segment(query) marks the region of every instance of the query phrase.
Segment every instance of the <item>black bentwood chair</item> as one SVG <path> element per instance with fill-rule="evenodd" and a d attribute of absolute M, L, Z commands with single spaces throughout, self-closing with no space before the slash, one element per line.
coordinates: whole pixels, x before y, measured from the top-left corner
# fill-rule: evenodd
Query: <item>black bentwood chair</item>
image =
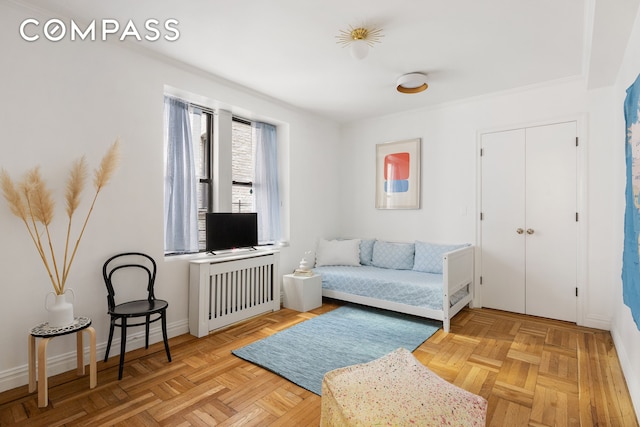
<path fill-rule="evenodd" d="M 166 311 L 169 303 L 164 300 L 156 299 L 154 293 L 154 286 L 156 274 L 156 264 L 152 257 L 145 254 L 136 252 L 129 252 L 116 255 L 108 259 L 103 265 L 103 276 L 108 292 L 108 313 L 111 317 L 110 324 L 110 331 L 104 361 L 107 362 L 115 327 L 121 327 L 121 341 L 120 358 L 118 379 L 122 379 L 127 333 L 127 327 L 145 325 L 145 349 L 149 344 L 149 325 L 157 320 L 161 320 L 164 344 L 169 363 L 171 358 L 167 335 L 166 320 Z M 114 285 L 117 281 L 117 286 L 122 294 L 129 295 L 133 294 L 133 285 L 140 284 L 141 280 L 147 284 L 146 294 L 148 298 L 129 301 L 116 304 Z M 145 318 L 137 323 L 129 323 L 130 319 L 141 318 Z"/>

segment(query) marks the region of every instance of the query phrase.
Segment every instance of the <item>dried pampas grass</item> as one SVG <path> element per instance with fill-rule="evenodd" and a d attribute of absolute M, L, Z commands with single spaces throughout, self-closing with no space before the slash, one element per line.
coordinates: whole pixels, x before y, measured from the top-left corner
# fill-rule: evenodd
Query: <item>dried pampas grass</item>
<path fill-rule="evenodd" d="M 79 205 L 81 198 L 81 194 L 85 186 L 87 175 L 87 168 L 85 156 L 84 156 L 75 161 L 71 169 L 67 183 L 65 196 L 66 206 L 66 211 L 69 218 L 71 218 Z"/>
<path fill-rule="evenodd" d="M 3 168 L 0 172 L 0 183 L 4 197 L 7 202 L 12 213 L 23 221 L 47 271 L 55 291 L 59 295 L 64 293 L 67 278 L 81 240 L 96 202 L 98 195 L 102 189 L 111 179 L 119 163 L 120 143 L 118 139 L 111 146 L 103 158 L 99 166 L 94 173 L 94 185 L 95 193 L 75 243 L 71 247 L 72 221 L 81 201 L 81 197 L 88 175 L 85 157 L 80 158 L 72 165 L 66 187 L 65 200 L 68 223 L 61 271 L 59 267 L 50 232 L 50 226 L 54 216 L 55 205 L 52 192 L 41 177 L 39 166 L 28 171 L 21 183 L 16 184 Z"/>

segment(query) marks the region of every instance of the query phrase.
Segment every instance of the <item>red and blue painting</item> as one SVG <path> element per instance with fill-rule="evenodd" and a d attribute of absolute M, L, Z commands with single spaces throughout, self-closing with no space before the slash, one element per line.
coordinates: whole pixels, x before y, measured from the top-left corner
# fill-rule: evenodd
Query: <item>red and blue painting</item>
<path fill-rule="evenodd" d="M 376 149 L 376 208 L 383 209 L 420 209 L 420 138 L 410 140 L 377 144 Z"/>
<path fill-rule="evenodd" d="M 409 188 L 410 164 L 410 153 L 406 152 L 387 154 L 384 159 L 384 191 L 387 193 L 394 193 L 407 192 Z"/>

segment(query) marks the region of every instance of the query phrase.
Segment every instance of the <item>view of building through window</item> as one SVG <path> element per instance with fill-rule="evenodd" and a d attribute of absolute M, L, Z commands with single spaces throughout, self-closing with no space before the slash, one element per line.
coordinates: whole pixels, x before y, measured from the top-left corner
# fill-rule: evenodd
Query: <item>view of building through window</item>
<path fill-rule="evenodd" d="M 254 160 L 253 154 L 255 145 L 250 122 L 245 121 L 238 119 L 234 119 L 232 123 L 232 178 L 233 182 L 232 191 L 232 212 L 255 212 L 252 182 L 254 181 L 254 168 L 253 164 Z"/>

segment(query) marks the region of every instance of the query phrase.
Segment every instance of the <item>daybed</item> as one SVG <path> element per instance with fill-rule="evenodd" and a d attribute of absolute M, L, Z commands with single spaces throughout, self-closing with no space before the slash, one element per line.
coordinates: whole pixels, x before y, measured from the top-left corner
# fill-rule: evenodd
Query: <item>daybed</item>
<path fill-rule="evenodd" d="M 316 264 L 313 270 L 322 276 L 322 296 L 443 321 L 443 331 L 449 332 L 451 318 L 473 300 L 473 247 L 469 245 L 443 245 L 417 241 L 413 243 L 400 243 L 371 239 L 346 239 L 342 240 L 320 240 L 316 253 Z"/>

